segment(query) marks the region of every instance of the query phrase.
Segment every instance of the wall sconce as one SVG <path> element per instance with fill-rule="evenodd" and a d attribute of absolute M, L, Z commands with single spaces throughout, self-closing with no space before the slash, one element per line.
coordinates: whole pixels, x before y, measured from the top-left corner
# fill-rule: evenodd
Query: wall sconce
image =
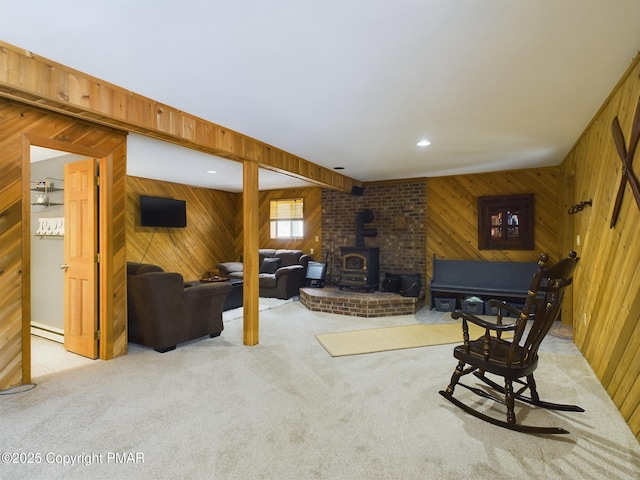
<path fill-rule="evenodd" d="M 584 201 L 574 205 L 567 212 L 571 215 L 575 214 L 583 210 L 585 206 L 592 206 L 592 200 L 587 200 L 589 201 Z"/>

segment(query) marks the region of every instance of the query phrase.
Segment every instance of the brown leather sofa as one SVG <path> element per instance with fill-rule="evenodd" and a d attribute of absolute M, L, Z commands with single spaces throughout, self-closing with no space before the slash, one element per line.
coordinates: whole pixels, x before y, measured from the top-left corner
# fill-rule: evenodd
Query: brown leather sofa
<path fill-rule="evenodd" d="M 165 272 L 160 266 L 149 264 L 127 263 L 128 323 L 128 338 L 130 342 L 151 347 L 162 353 L 175 349 L 176 345 L 181 343 L 208 335 L 213 338 L 219 336 L 223 330 L 222 311 L 225 298 L 232 288 L 228 282 L 205 283 L 186 287 L 183 278 L 179 273 Z"/>
<path fill-rule="evenodd" d="M 259 277 L 259 297 L 273 297 L 283 299 L 287 299 L 299 294 L 299 289 L 305 286 L 307 265 L 311 258 L 300 250 L 274 249 L 259 249 L 260 270 Z M 243 262 L 224 262 L 215 266 L 224 275 L 230 278 L 243 279 Z"/>

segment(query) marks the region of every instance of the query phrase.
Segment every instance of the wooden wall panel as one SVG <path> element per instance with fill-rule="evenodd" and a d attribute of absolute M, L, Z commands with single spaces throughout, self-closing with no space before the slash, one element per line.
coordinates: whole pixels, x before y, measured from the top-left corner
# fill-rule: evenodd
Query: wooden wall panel
<path fill-rule="evenodd" d="M 536 261 L 541 252 L 546 252 L 552 261 L 557 261 L 560 256 L 560 188 L 561 172 L 559 167 L 544 168 L 431 178 L 427 179 L 427 232 L 428 282 L 432 273 L 432 257 L 434 253 L 438 258 L 497 261 Z M 522 193 L 534 193 L 534 250 L 478 250 L 477 198 L 481 196 L 519 194 Z"/>
<path fill-rule="evenodd" d="M 129 176 L 127 180 L 126 220 L 127 261 L 157 264 L 167 271 L 180 272 L 186 280 L 197 280 L 205 270 L 214 268 L 217 263 L 237 259 L 236 248 L 242 232 L 238 230 L 238 216 L 242 217 L 242 210 L 238 211 L 240 193 L 232 193 L 168 182 Z M 140 227 L 139 198 L 140 194 L 185 200 L 187 207 L 187 228 Z"/>
<path fill-rule="evenodd" d="M 309 187 L 307 188 L 296 188 L 264 191 L 260 192 L 259 207 L 260 231 L 259 229 L 260 248 L 291 249 L 298 249 L 313 256 L 318 261 L 321 257 L 321 247 L 322 233 L 321 229 L 322 209 L 322 189 L 318 187 Z M 304 239 L 270 239 L 270 200 L 291 199 L 294 198 L 303 198 L 304 206 Z"/>
<path fill-rule="evenodd" d="M 102 261 L 100 270 L 101 282 L 110 293 L 103 298 L 101 304 L 101 318 L 112 319 L 101 325 L 100 359 L 112 359 L 126 353 L 128 349 L 127 318 L 126 273 L 126 218 L 125 214 L 126 168 L 126 143 L 123 142 L 114 149 L 112 155 L 101 161 L 100 169 L 101 185 L 100 193 L 105 196 L 100 205 L 106 205 L 106 210 L 100 215 L 101 251 L 108 254 L 102 254 Z"/>
<path fill-rule="evenodd" d="M 30 211 L 29 183 L 30 179 L 29 148 L 31 144 L 96 157 L 108 157 L 107 162 L 114 171 L 121 174 L 126 168 L 126 134 L 20 104 L 0 99 L 0 290 L 2 294 L 0 301 L 0 389 L 30 381 L 30 303 L 33 297 L 30 287 L 30 238 L 29 233 Z M 101 296 L 116 299 L 113 304 L 121 306 L 126 296 L 126 282 L 122 266 L 125 256 L 125 244 L 121 236 L 107 240 L 108 250 L 102 250 L 102 256 L 113 268 L 103 279 L 105 286 Z M 123 345 L 123 332 L 126 328 L 126 310 L 117 312 L 110 306 L 113 316 L 104 320 L 110 324 L 103 337 L 104 343 L 101 347 L 101 358 L 111 358 L 126 352 L 126 344 Z M 125 205 L 118 203 L 118 198 L 123 198 L 124 184 L 122 180 L 114 179 L 110 195 L 114 198 L 113 211 L 122 211 Z M 122 216 L 115 215 L 109 220 L 110 232 L 121 232 L 124 228 Z"/>
<path fill-rule="evenodd" d="M 22 176 L 21 166 L 22 162 L 20 130 L 25 127 L 15 120 L 16 110 L 5 103 L 0 103 L 0 290 L 2 294 L 0 298 L 0 389 L 20 383 L 23 377 L 22 344 L 22 313 L 23 295 L 29 292 L 23 292 L 23 277 L 21 272 L 30 270 L 23 266 L 23 235 L 27 228 L 23 225 Z"/>
<path fill-rule="evenodd" d="M 322 254 L 321 250 L 322 240 L 322 187 L 304 187 L 302 188 L 278 189 L 261 191 L 259 195 L 259 248 L 286 249 L 298 249 L 311 256 L 316 260 L 320 261 Z M 270 239 L 270 201 L 280 199 L 292 199 L 295 198 L 303 198 L 304 206 L 304 239 Z M 238 224 L 240 228 L 237 239 L 234 261 L 240 259 L 242 252 L 242 199 L 240 198 L 237 206 Z"/>
<path fill-rule="evenodd" d="M 628 144 L 634 113 L 640 97 L 640 62 L 637 57 L 562 164 L 563 174 L 573 181 L 576 201 L 593 199 L 593 206 L 576 215 L 563 217 L 563 228 L 581 237 L 581 245 L 575 247 L 582 259 L 576 275 L 574 289 L 574 340 L 592 367 L 635 435 L 640 441 L 640 268 L 640 244 L 637 239 L 640 232 L 640 210 L 628 184 L 615 228 L 609 226 L 614 202 L 620 183 L 622 163 L 615 148 L 610 126 L 617 115 Z M 640 160 L 637 153 L 633 167 L 635 174 L 640 176 Z"/>

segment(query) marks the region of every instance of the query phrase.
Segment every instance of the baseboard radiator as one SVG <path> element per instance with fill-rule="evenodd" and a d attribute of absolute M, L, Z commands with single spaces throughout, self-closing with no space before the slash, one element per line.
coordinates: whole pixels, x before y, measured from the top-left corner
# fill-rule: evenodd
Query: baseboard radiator
<path fill-rule="evenodd" d="M 61 343 L 64 343 L 64 330 L 37 322 L 31 322 L 31 334 Z"/>

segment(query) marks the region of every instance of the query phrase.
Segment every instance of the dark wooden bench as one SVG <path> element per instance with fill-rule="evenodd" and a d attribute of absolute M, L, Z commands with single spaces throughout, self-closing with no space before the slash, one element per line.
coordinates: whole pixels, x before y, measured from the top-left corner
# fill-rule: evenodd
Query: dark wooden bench
<path fill-rule="evenodd" d="M 537 267 L 537 262 L 514 262 L 451 260 L 437 259 L 434 253 L 433 260 L 433 272 L 430 286 L 431 308 L 435 308 L 435 297 L 456 297 L 458 308 L 462 307 L 460 301 L 469 296 L 476 296 L 486 300 L 494 298 L 507 301 L 520 300 L 524 304 L 530 284 Z"/>

